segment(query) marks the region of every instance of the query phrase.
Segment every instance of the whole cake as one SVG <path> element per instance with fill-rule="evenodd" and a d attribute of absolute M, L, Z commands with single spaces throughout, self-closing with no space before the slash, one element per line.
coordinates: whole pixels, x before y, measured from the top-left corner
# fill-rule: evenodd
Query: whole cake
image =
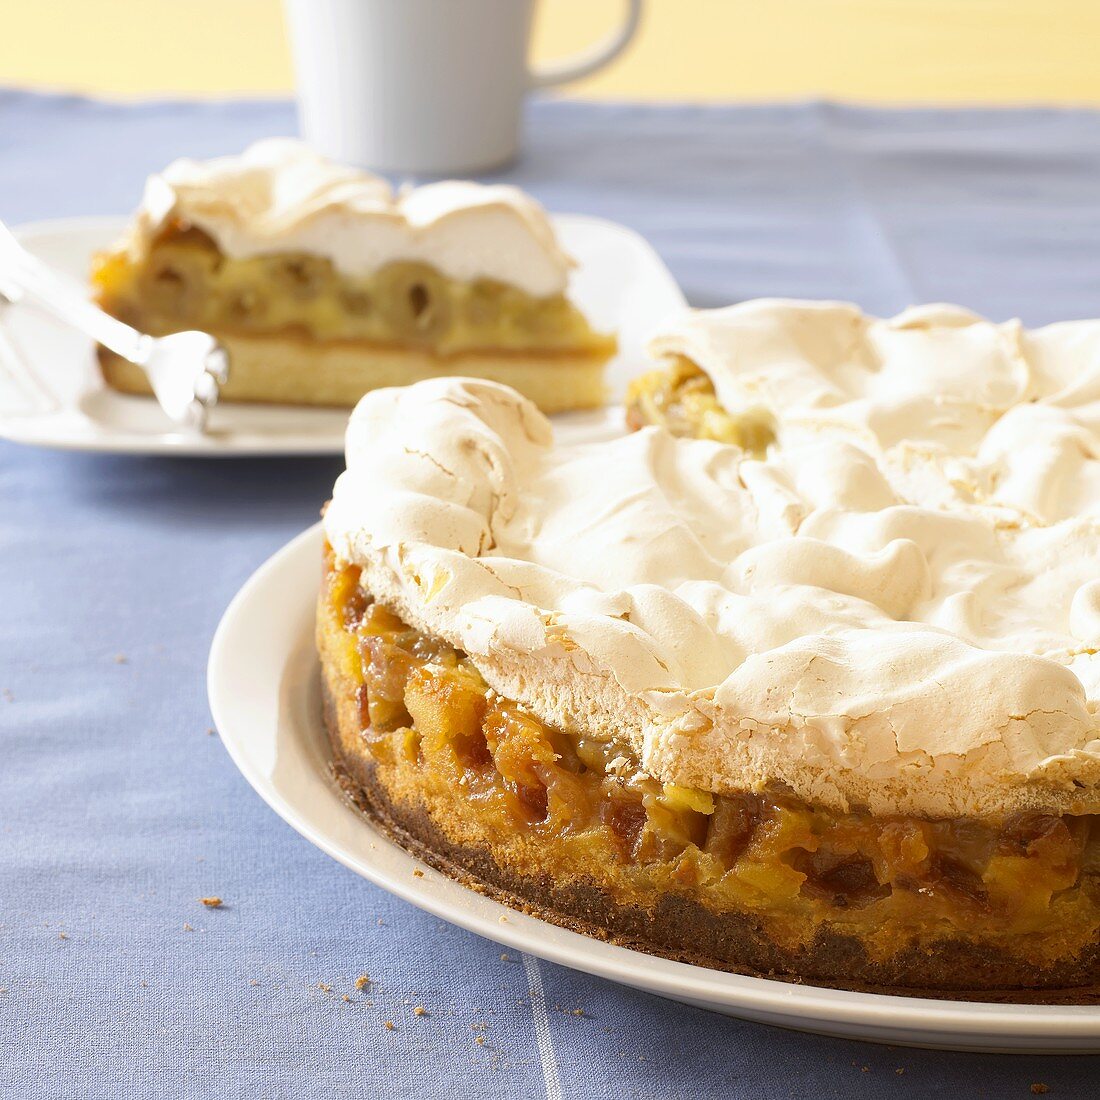
<path fill-rule="evenodd" d="M 635 385 L 629 415 L 638 432 L 609 442 L 559 447 L 543 414 L 512 390 L 490 383 L 452 378 L 369 394 L 351 415 L 346 464 L 325 514 L 326 564 L 318 620 L 329 732 L 341 773 L 362 807 L 426 860 L 515 904 L 596 935 L 708 966 L 836 985 L 923 993 L 1087 1000 L 1100 982 L 1100 321 L 1069 323 L 1032 331 L 937 305 L 878 321 L 843 303 L 759 302 L 689 316 L 653 343 L 663 367 Z"/>
<path fill-rule="evenodd" d="M 120 242 L 96 258 L 91 280 L 98 303 L 108 312 L 154 336 L 195 328 L 216 335 L 229 352 L 233 369 L 220 397 L 227 400 L 350 406 L 372 388 L 455 374 L 506 381 L 550 412 L 603 404 L 603 367 L 616 349 L 615 338 L 596 333 L 567 295 L 572 259 L 561 249 L 550 219 L 536 202 L 515 187 L 448 180 L 394 193 L 385 179 L 332 162 L 290 139 L 268 139 L 237 155 L 205 161 L 179 160 L 148 180 L 142 204 Z M 107 385 L 129 393 L 151 393 L 143 372 L 102 348 L 99 359 Z"/>

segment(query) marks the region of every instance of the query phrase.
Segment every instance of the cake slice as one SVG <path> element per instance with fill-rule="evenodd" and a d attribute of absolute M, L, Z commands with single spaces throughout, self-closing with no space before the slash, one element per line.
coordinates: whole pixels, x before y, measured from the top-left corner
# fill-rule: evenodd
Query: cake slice
<path fill-rule="evenodd" d="M 456 374 L 506 382 L 549 412 L 599 406 L 604 402 L 603 367 L 617 347 L 614 337 L 596 333 L 566 294 L 572 261 L 561 249 L 542 207 L 516 188 L 450 180 L 394 193 L 386 180 L 330 162 L 295 141 L 271 138 L 236 156 L 205 161 L 179 160 L 148 181 L 141 206 L 121 241 L 95 259 L 91 283 L 103 309 L 153 336 L 199 328 L 221 339 L 231 355 L 231 379 L 221 392 L 223 400 L 349 406 L 373 388 Z M 127 393 L 150 393 L 143 372 L 101 348 L 99 356 L 106 384 Z"/>

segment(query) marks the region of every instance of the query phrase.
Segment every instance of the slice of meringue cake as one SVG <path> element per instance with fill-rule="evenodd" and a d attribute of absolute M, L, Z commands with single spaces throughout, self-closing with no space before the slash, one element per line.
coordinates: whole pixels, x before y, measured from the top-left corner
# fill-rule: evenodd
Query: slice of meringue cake
<path fill-rule="evenodd" d="M 94 259 L 92 281 L 97 302 L 109 313 L 154 336 L 197 327 L 222 340 L 231 355 L 232 373 L 223 400 L 351 407 L 368 390 L 451 374 L 506 382 L 549 413 L 604 404 L 603 368 L 616 350 L 615 336 L 597 333 L 567 295 L 572 259 L 561 249 L 548 215 L 534 200 L 515 187 L 449 180 L 395 192 L 386 181 L 363 171 L 331 162 L 294 140 L 269 138 L 238 155 L 205 161 L 179 160 L 148 180 L 140 207 L 119 242 Z M 100 348 L 99 359 L 107 385 L 127 393 L 150 393 L 142 371 Z"/>

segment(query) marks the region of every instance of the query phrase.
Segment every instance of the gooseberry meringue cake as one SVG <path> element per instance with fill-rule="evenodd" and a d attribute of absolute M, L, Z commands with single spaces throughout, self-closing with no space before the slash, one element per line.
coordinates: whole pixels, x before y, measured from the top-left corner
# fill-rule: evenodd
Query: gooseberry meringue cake
<path fill-rule="evenodd" d="M 92 277 L 94 295 L 103 309 L 153 336 L 197 328 L 215 335 L 231 354 L 231 380 L 220 390 L 223 400 L 349 406 L 373 388 L 456 374 L 506 381 L 550 412 L 604 404 L 603 366 L 617 348 L 614 337 L 597 333 L 567 295 L 572 259 L 561 249 L 549 217 L 535 201 L 515 187 L 449 180 L 394 192 L 385 179 L 333 162 L 291 139 L 267 139 L 236 155 L 204 161 L 178 160 L 148 180 L 141 205 L 120 241 L 94 259 Z M 98 356 L 107 385 L 131 394 L 151 392 L 141 371 L 102 348 Z"/>
<path fill-rule="evenodd" d="M 633 393 L 634 433 L 608 442 L 556 445 L 549 421 L 519 393 L 490 382 L 447 378 L 368 394 L 354 411 L 347 434 L 347 464 L 325 513 L 325 570 L 317 620 L 328 728 L 339 774 L 361 807 L 424 860 L 512 904 L 593 935 L 701 965 L 801 981 L 929 995 L 1088 1000 L 1100 979 L 1100 322 L 1078 322 L 1029 332 L 948 307 L 926 307 L 880 322 L 843 303 L 766 302 L 692 315 L 655 341 L 665 374 Z M 705 439 L 668 384 L 671 371 L 695 379 L 713 435 L 726 419 L 733 439 Z"/>

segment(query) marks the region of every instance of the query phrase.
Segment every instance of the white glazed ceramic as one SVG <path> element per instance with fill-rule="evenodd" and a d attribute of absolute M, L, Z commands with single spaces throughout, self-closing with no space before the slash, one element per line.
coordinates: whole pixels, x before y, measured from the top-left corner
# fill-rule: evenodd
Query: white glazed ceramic
<path fill-rule="evenodd" d="M 531 70 L 526 59 L 536 0 L 287 0 L 287 14 L 296 72 L 301 131 L 307 142 L 335 159 L 389 172 L 468 175 L 513 160 L 518 151 L 524 97 L 529 89 L 565 83 L 591 74 L 617 57 L 637 31 L 642 0 L 627 0 L 623 23 L 605 41 L 577 57 L 543 69 Z"/>
<path fill-rule="evenodd" d="M 210 412 L 207 434 L 201 436 L 179 430 L 150 398 L 121 395 L 103 385 L 89 340 L 29 306 L 17 305 L 0 311 L 0 438 L 61 449 L 222 457 L 267 454 L 342 454 L 346 410 L 222 403 Z M 564 439 L 604 438 L 622 431 L 621 400 L 627 381 L 647 366 L 643 348 L 650 331 L 666 316 L 684 307 L 684 297 L 662 261 L 642 237 L 621 225 L 586 216 L 562 215 L 554 218 L 556 232 L 579 265 L 573 274 L 569 294 L 599 329 L 619 332 L 620 352 L 608 366 L 611 404 L 602 410 L 563 414 L 554 418 Z M 24 246 L 60 272 L 83 285 L 92 253 L 114 241 L 125 222 L 117 218 L 87 218 L 38 223 L 14 230 Z M 5 365 L 13 357 L 28 365 L 30 372 L 13 371 Z"/>
<path fill-rule="evenodd" d="M 520 951 L 669 998 L 741 1018 L 808 1031 L 891 1044 L 1008 1052 L 1100 1052 L 1100 1007 L 1002 1005 L 907 998 L 846 992 L 744 977 L 665 960 L 591 939 L 509 909 L 429 869 L 391 842 L 346 801 L 333 780 L 321 716 L 320 669 L 313 643 L 313 621 L 323 535 L 318 524 L 289 543 L 253 575 L 228 607 L 214 638 L 208 666 L 209 701 L 218 731 L 235 763 L 263 799 L 298 832 L 356 873 L 430 913 Z"/>

